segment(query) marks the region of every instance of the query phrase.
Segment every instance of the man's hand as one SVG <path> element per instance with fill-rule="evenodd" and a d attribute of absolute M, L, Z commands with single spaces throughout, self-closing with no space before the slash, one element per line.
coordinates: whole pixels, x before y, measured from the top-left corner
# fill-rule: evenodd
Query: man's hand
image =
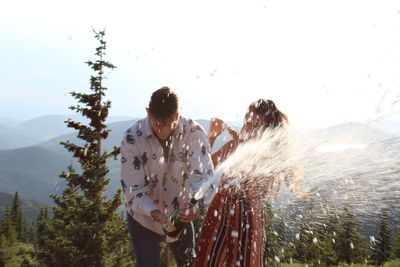
<path fill-rule="evenodd" d="M 187 223 L 192 221 L 198 218 L 199 214 L 199 208 L 197 204 L 195 205 L 191 205 L 193 204 L 186 203 L 184 207 L 185 208 L 180 209 L 178 216 L 181 220 L 182 222 Z"/>
<path fill-rule="evenodd" d="M 163 213 L 159 210 L 155 210 L 151 211 L 151 217 L 152 217 L 154 221 L 161 223 L 159 224 L 164 224 L 166 222 L 166 218 Z"/>

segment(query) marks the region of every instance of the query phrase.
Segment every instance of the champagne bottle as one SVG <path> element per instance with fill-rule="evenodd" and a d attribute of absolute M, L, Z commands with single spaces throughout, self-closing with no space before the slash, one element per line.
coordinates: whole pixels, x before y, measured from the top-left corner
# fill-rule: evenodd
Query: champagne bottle
<path fill-rule="evenodd" d="M 178 216 L 178 215 L 180 211 L 179 209 L 176 209 L 167 220 L 165 224 L 163 225 L 163 229 L 166 235 L 170 236 L 175 238 L 178 237 L 183 228 L 188 224 L 186 223 L 181 221 L 181 220 Z M 190 202 L 192 206 L 196 205 L 197 201 L 195 198 L 192 198 Z"/>

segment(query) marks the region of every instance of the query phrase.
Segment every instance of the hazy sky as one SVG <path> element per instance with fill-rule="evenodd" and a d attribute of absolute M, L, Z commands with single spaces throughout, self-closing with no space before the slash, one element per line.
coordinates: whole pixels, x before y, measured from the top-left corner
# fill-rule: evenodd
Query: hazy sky
<path fill-rule="evenodd" d="M 84 63 L 93 53 L 96 45 L 91 29 L 106 29 L 108 45 L 107 58 L 119 68 L 108 74 L 107 85 L 110 89 L 107 96 L 113 103 L 110 115 L 145 116 L 144 110 L 153 91 L 165 85 L 169 86 L 180 95 L 184 114 L 195 119 L 217 116 L 227 120 L 241 120 L 249 103 L 261 97 L 272 99 L 294 124 L 320 127 L 347 121 L 361 121 L 398 110 L 400 91 L 400 1 L 388 1 L 349 0 L 341 1 L 308 0 L 192 1 L 187 0 L 177 1 L 163 0 L 157 1 L 11 1 L 3 2 L 0 11 L 0 116 L 27 119 L 46 114 L 66 114 L 71 112 L 66 108 L 75 102 L 67 92 L 86 90 L 89 86 L 90 71 Z"/>

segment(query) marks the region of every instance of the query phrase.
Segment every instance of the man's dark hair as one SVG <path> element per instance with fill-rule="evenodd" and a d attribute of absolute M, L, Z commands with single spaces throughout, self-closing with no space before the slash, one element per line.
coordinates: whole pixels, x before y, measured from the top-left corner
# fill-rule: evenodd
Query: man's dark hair
<path fill-rule="evenodd" d="M 150 114 L 156 118 L 165 119 L 169 118 L 178 112 L 179 104 L 178 97 L 176 93 L 168 87 L 163 87 L 153 92 L 149 105 Z"/>

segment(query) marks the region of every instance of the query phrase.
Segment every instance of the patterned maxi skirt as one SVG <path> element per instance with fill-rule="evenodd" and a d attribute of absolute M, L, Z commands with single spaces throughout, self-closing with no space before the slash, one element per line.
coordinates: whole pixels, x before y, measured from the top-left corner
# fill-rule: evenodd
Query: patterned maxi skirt
<path fill-rule="evenodd" d="M 207 211 L 200 233 L 197 257 L 194 266 L 197 267 L 217 267 L 226 265 L 228 267 L 234 266 L 249 267 L 259 267 L 263 266 L 263 258 L 266 239 L 265 229 L 266 225 L 266 215 L 263 203 L 254 197 L 252 198 L 250 193 L 235 187 L 224 189 L 220 185 L 220 190 L 214 197 Z"/>

